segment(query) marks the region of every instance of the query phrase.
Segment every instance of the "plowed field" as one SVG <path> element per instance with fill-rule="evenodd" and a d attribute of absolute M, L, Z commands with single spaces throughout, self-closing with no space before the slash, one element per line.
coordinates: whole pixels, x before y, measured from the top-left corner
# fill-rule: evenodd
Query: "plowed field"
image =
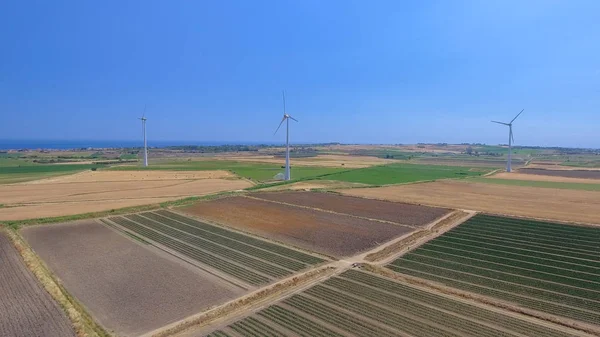
<path fill-rule="evenodd" d="M 518 170 L 519 173 L 525 174 L 542 175 L 547 176 L 564 177 L 571 178 L 594 179 L 600 179 L 600 171 L 596 170 L 574 170 L 576 169 L 568 170 L 553 170 L 545 169 L 527 168 L 523 168 Z"/>
<path fill-rule="evenodd" d="M 75 335 L 70 322 L 64 313 L 37 281 L 34 276 L 25 266 L 21 258 L 7 237 L 0 231 L 0 336 L 20 336 L 24 337 L 35 336 L 62 337 Z"/>
<path fill-rule="evenodd" d="M 427 224 L 448 213 L 448 209 L 430 207 L 410 204 L 400 203 L 337 195 L 330 193 L 296 192 L 281 192 L 279 193 L 256 193 L 252 195 L 258 198 L 333 211 L 352 215 L 374 219 L 383 220 L 404 224 L 418 226 Z"/>
<path fill-rule="evenodd" d="M 202 218 L 253 233 L 302 248 L 337 257 L 353 255 L 412 231 L 414 228 L 361 219 L 354 217 L 315 210 L 280 204 L 243 197 L 231 197 L 201 203 L 185 208 L 184 211 Z"/>
<path fill-rule="evenodd" d="M 201 311 L 209 307 L 241 295 L 244 291 L 194 267 L 185 264 L 155 249 L 142 246 L 99 223 L 92 220 L 90 221 L 24 228 L 23 234 L 36 253 L 42 258 L 63 283 L 68 291 L 84 305 L 101 325 L 120 336 L 133 336 L 143 334 Z"/>

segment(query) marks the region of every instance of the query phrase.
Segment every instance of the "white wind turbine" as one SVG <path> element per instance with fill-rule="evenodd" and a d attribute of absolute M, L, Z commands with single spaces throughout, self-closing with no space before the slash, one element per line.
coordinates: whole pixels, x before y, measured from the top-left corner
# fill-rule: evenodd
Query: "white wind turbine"
<path fill-rule="evenodd" d="M 297 122 L 299 122 L 297 120 L 288 114 L 286 112 L 285 96 L 285 92 L 283 91 L 282 90 L 283 100 L 283 111 L 284 113 L 283 118 L 277 129 L 274 134 L 278 133 L 277 132 L 280 128 L 284 121 L 286 122 L 286 159 L 284 179 L 286 181 L 291 179 L 290 167 L 289 146 L 289 119 L 291 119 Z"/>
<path fill-rule="evenodd" d="M 508 123 L 494 121 L 491 122 L 505 125 L 509 127 L 509 140 L 508 144 L 509 146 L 508 151 L 508 155 L 506 169 L 507 172 L 511 172 L 512 147 L 512 143 L 514 142 L 514 138 L 513 134 L 512 127 L 513 122 L 517 119 L 524 110 L 524 109 L 518 114 Z"/>
<path fill-rule="evenodd" d="M 142 126 L 144 145 L 144 167 L 147 167 L 148 165 L 148 155 L 147 148 L 146 129 L 146 123 L 147 119 L 145 116 L 146 106 L 145 104 L 143 115 L 141 118 L 139 118 L 142 122 Z"/>

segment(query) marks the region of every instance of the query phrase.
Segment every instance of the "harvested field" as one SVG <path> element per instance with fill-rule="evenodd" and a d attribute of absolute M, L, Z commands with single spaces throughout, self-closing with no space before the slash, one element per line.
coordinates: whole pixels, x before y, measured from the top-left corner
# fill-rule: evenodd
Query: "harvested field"
<path fill-rule="evenodd" d="M 61 183 L 56 182 L 33 184 L 24 184 L 4 185 L 0 186 L 0 201 L 6 207 L 0 208 L 0 220 L 19 220 L 45 217 L 70 215 L 139 205 L 150 204 L 192 196 L 199 196 L 224 191 L 242 189 L 253 185 L 245 180 L 231 179 L 197 179 L 193 180 L 181 179 L 157 180 L 141 182 L 129 180 L 120 181 L 78 182 Z M 110 174 L 123 174 L 128 178 L 128 171 L 115 171 Z"/>
<path fill-rule="evenodd" d="M 580 222 L 596 224 L 600 224 L 600 193 L 593 191 L 586 191 L 501 185 L 481 183 L 473 183 L 466 181 L 439 181 L 437 182 L 376 188 L 339 190 L 343 194 L 370 198 L 423 204 L 435 206 L 482 211 L 499 214 L 504 214 L 572 222 Z"/>
<path fill-rule="evenodd" d="M 134 336 L 150 331 L 241 295 L 244 291 L 198 269 L 184 263 L 149 246 L 145 247 L 92 220 L 72 223 L 31 227 L 25 229 L 21 232 L 37 254 L 42 258 L 71 294 L 81 302 L 101 325 L 121 336 Z"/>
<path fill-rule="evenodd" d="M 423 158 L 416 158 L 414 161 L 421 164 L 438 165 L 466 166 L 474 167 L 502 168 L 506 166 L 506 159 L 463 159 L 450 157 L 446 158 L 432 157 L 427 157 Z M 512 166 L 514 168 L 524 167 L 525 162 L 520 160 L 515 160 L 513 157 Z"/>
<path fill-rule="evenodd" d="M 337 257 L 350 256 L 410 232 L 414 228 L 403 226 L 373 221 L 315 210 L 280 204 L 243 197 L 231 197 L 205 202 L 201 202 L 184 209 L 185 212 L 219 223 L 309 250 Z"/>
<path fill-rule="evenodd" d="M 235 177 L 231 172 L 218 170 L 212 171 L 154 171 L 150 170 L 138 171 L 108 171 L 110 170 L 94 171 L 89 170 L 82 172 L 69 175 L 31 181 L 22 184 L 69 183 L 96 182 L 140 181 L 167 180 L 187 180 L 210 179 L 231 178 Z"/>
<path fill-rule="evenodd" d="M 218 275 L 223 274 L 223 278 L 227 280 L 233 277 L 244 282 L 246 287 L 263 285 L 278 279 L 290 276 L 295 273 L 308 268 L 325 260 L 302 252 L 205 223 L 165 210 L 154 212 L 149 212 L 120 217 L 112 217 L 108 220 L 129 232 L 152 242 L 159 247 L 164 247 L 198 263 L 200 267 Z"/>
<path fill-rule="evenodd" d="M 554 182 L 575 183 L 596 184 L 600 184 L 600 180 L 596 179 L 576 178 L 560 176 L 542 175 L 532 174 L 513 172 L 510 173 L 506 172 L 501 172 L 488 177 L 495 179 L 520 180 L 531 181 Z"/>
<path fill-rule="evenodd" d="M 326 210 L 368 218 L 393 222 L 401 224 L 418 226 L 425 225 L 450 212 L 449 209 L 438 208 L 409 204 L 345 196 L 329 193 L 299 192 L 281 192 L 277 193 L 256 193 L 251 196 L 263 199 L 287 203 Z"/>
<path fill-rule="evenodd" d="M 393 163 L 394 159 L 386 159 L 374 157 L 364 156 L 336 155 L 319 155 L 314 157 L 300 158 L 292 158 L 292 165 L 299 166 L 341 167 L 349 168 L 363 168 L 371 166 Z M 242 162 L 253 162 L 277 164 L 284 164 L 284 159 L 269 155 L 262 155 L 254 156 L 250 155 L 242 156 L 237 155 L 233 156 L 229 155 L 221 155 L 223 156 L 210 157 L 206 158 L 212 160 L 216 159 L 231 160 Z"/>
<path fill-rule="evenodd" d="M 65 314 L 59 306 L 39 283 L 35 277 L 28 269 L 8 238 L 0 230 L 0 336 L 22 337 L 37 336 L 59 337 L 68 336 L 76 336 L 71 323 Z"/>
<path fill-rule="evenodd" d="M 297 336 L 390 336 L 447 337 L 470 336 L 485 337 L 508 336 L 537 336 L 552 337 L 583 336 L 575 331 L 537 320 L 518 316 L 493 308 L 464 301 L 454 297 L 439 294 L 417 287 L 365 272 L 350 270 L 340 275 L 237 321 L 229 322 L 224 326 L 207 328 L 208 336 L 214 337 L 225 336 Z"/>
<path fill-rule="evenodd" d="M 593 179 L 597 180 L 600 179 L 600 171 L 596 170 L 577 170 L 573 169 L 569 170 L 551 170 L 547 169 L 527 168 L 523 168 L 518 170 L 519 173 L 524 174 L 539 175 L 550 176 L 572 178 L 589 179 Z"/>
<path fill-rule="evenodd" d="M 326 189 L 338 189 L 345 188 L 364 187 L 369 185 L 358 183 L 353 183 L 341 181 L 329 180 L 309 180 L 307 181 L 302 181 L 294 183 L 274 186 L 260 189 L 263 191 L 273 191 L 296 190 Z"/>
<path fill-rule="evenodd" d="M 522 219 L 507 218 L 484 215 L 477 215 L 439 237 L 428 242 L 391 263 L 388 268 L 400 273 L 433 281 L 444 285 L 513 303 L 523 307 L 600 327 L 600 228 L 588 226 L 576 226 Z"/>

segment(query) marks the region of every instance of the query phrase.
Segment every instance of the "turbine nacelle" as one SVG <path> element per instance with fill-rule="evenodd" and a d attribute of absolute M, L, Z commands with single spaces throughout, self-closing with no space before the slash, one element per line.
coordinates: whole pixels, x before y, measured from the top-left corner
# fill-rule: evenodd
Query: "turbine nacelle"
<path fill-rule="evenodd" d="M 507 126 L 509 127 L 509 143 L 508 141 L 509 148 L 507 160 L 507 166 L 506 168 L 507 172 L 511 172 L 511 166 L 512 148 L 512 144 L 514 141 L 514 137 L 512 127 L 514 121 L 521 115 L 524 110 L 523 108 L 509 123 L 502 122 L 496 121 L 491 121 L 491 122 Z"/>

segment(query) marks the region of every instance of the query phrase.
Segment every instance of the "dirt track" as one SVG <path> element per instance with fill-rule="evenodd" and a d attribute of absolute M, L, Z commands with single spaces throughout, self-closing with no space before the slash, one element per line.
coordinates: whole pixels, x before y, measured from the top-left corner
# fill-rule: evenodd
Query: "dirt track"
<path fill-rule="evenodd" d="M 481 183 L 472 183 L 464 181 L 453 181 L 448 180 L 428 183 L 391 186 L 387 187 L 340 190 L 343 194 L 378 199 L 416 203 L 435 206 L 475 210 L 487 212 L 565 221 L 600 224 L 600 194 L 596 192 L 573 190 L 511 186 Z"/>
<path fill-rule="evenodd" d="M 210 174 L 205 172 L 195 177 L 206 177 L 201 179 L 187 179 L 193 176 L 186 173 L 172 172 L 159 172 L 145 178 L 168 180 L 131 180 L 142 177 L 127 171 L 119 171 L 108 175 L 82 175 L 78 174 L 54 179 L 64 179 L 56 181 L 52 180 L 46 183 L 4 185 L 0 186 L 0 204 L 4 205 L 0 210 L 0 220 L 17 220 L 68 215 L 107 210 L 133 206 L 158 203 L 190 196 L 199 196 L 224 191 L 242 189 L 252 186 L 248 181 L 236 179 L 221 179 L 207 178 Z M 90 177 L 99 178 L 99 181 L 89 182 Z M 212 175 L 219 176 L 221 171 L 217 171 Z M 125 181 L 111 180 L 106 179 L 122 179 Z M 120 173 L 125 176 L 119 178 Z"/>
<path fill-rule="evenodd" d="M 596 170 L 573 170 L 575 169 L 567 170 L 553 170 L 547 169 L 527 168 L 523 168 L 518 170 L 519 173 L 523 174 L 540 175 L 561 177 L 574 178 L 593 179 L 600 180 L 600 171 Z"/>
<path fill-rule="evenodd" d="M 70 322 L 62 310 L 42 287 L 24 264 L 21 258 L 8 238 L 0 230 L 0 336 L 22 337 L 39 336 L 57 337 L 70 336 L 76 336 Z"/>
<path fill-rule="evenodd" d="M 22 232 L 24 236 L 39 256 L 43 259 L 71 293 L 87 308 L 101 325 L 121 336 L 134 336 L 150 331 L 241 295 L 243 291 L 199 270 L 167 257 L 162 252 L 154 251 L 133 242 L 101 224 L 92 220 L 83 222 L 25 228 Z"/>
<path fill-rule="evenodd" d="M 280 204 L 243 197 L 232 197 L 201 203 L 182 209 L 186 212 L 216 222 L 309 250 L 337 257 L 350 256 L 385 242 L 414 230 L 408 227 L 361 219 L 353 217 Z"/>
<path fill-rule="evenodd" d="M 448 213 L 451 210 L 409 204 L 397 203 L 344 196 L 328 193 L 300 192 L 281 192 L 277 193 L 256 193 L 251 196 L 263 199 L 316 208 L 373 219 L 384 220 L 409 225 L 414 225 L 418 226 L 427 224 Z"/>

